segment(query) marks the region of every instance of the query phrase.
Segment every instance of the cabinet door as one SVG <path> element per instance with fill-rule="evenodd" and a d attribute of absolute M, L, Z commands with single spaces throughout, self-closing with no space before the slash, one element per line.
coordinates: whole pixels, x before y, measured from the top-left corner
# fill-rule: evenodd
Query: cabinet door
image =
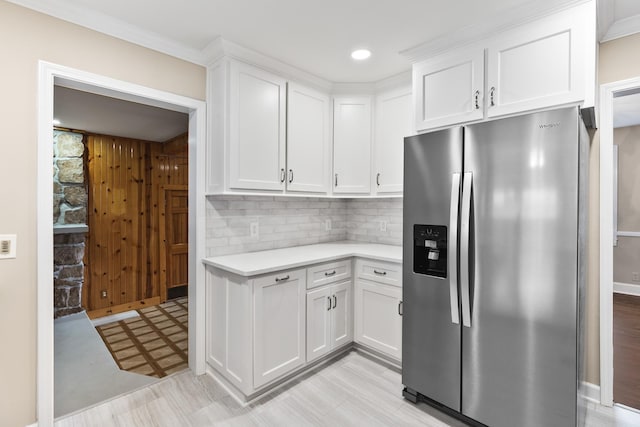
<path fill-rule="evenodd" d="M 263 277 L 254 280 L 254 385 L 255 389 L 289 372 L 305 362 L 305 278 L 305 270 L 301 269 Z"/>
<path fill-rule="evenodd" d="M 355 313 L 355 326 L 356 332 L 355 341 L 386 354 L 398 360 L 401 360 L 401 344 L 402 322 L 400 312 L 401 293 L 402 289 L 385 285 L 373 283 L 361 280 L 356 280 Z"/>
<path fill-rule="evenodd" d="M 332 348 L 336 348 L 353 341 L 352 302 L 351 297 L 352 293 L 351 288 L 351 279 L 344 282 L 331 286 L 331 296 L 332 300 L 331 321 L 332 319 L 331 332 Z"/>
<path fill-rule="evenodd" d="M 487 114 L 492 117 L 545 107 L 581 101 L 585 96 L 585 57 L 584 40 L 589 38 L 583 35 L 585 22 L 588 18 L 581 15 L 584 8 L 575 8 L 512 30 L 495 38 L 488 46 L 487 90 L 488 104 Z M 595 49 L 595 37 L 591 42 Z"/>
<path fill-rule="evenodd" d="M 229 155 L 229 187 L 233 189 L 276 190 L 284 190 L 285 146 L 285 116 L 286 84 L 285 80 L 275 75 L 248 65 L 233 61 L 230 65 L 230 100 Z"/>
<path fill-rule="evenodd" d="M 309 362 L 329 352 L 331 348 L 331 318 L 332 300 L 330 287 L 326 286 L 307 292 L 306 301 L 306 361 Z"/>
<path fill-rule="evenodd" d="M 294 191 L 324 193 L 328 191 L 330 180 L 330 127 L 329 123 L 330 115 L 330 99 L 327 95 L 293 83 L 288 83 L 287 108 L 287 182 L 286 187 L 288 191 Z"/>
<path fill-rule="evenodd" d="M 413 82 L 415 117 L 415 130 L 423 130 L 482 119 L 483 114 L 484 55 L 484 51 L 481 47 L 444 55 L 415 64 L 413 68 Z"/>
<path fill-rule="evenodd" d="M 334 102 L 334 151 L 333 155 L 334 175 L 333 189 L 334 193 L 370 193 L 371 147 L 371 97 L 353 97 L 349 98 L 335 97 Z"/>
<path fill-rule="evenodd" d="M 404 137 L 414 134 L 412 116 L 412 98 L 411 87 L 399 90 L 395 90 L 376 97 L 375 119 L 374 156 L 374 178 L 376 193 L 395 193 L 402 192 L 403 184 L 403 155 Z"/>

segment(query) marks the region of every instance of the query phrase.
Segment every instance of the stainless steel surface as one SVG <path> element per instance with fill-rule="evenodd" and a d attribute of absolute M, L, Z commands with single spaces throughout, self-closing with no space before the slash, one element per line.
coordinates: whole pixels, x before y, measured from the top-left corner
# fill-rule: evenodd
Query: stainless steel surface
<path fill-rule="evenodd" d="M 462 387 L 462 413 L 485 424 L 495 427 L 574 426 L 576 422 L 577 351 L 578 215 L 578 116 L 576 108 L 534 114 L 469 126 L 465 135 L 465 171 L 473 172 L 471 266 L 473 271 L 471 286 L 472 328 L 463 328 Z"/>
<path fill-rule="evenodd" d="M 461 299 L 463 326 L 468 328 L 471 327 L 470 287 L 471 282 L 470 277 L 470 239 L 472 238 L 470 229 L 471 223 L 471 201 L 473 178 L 472 172 L 465 172 L 463 180 L 460 231 L 461 238 L 460 245 L 460 277 Z"/>
<path fill-rule="evenodd" d="M 458 305 L 458 277 L 457 273 L 458 257 L 458 214 L 460 187 L 460 173 L 452 173 L 452 179 L 450 201 L 450 209 L 448 241 L 448 266 L 449 282 L 450 298 L 451 320 L 453 324 L 459 324 L 460 320 Z"/>
<path fill-rule="evenodd" d="M 403 250 L 403 339 L 402 353 L 403 367 L 402 374 L 403 384 L 455 410 L 460 410 L 460 394 L 461 334 L 460 325 L 451 322 L 449 279 L 413 273 L 413 224 L 420 224 L 449 226 L 451 201 L 450 196 L 452 173 L 462 173 L 462 155 L 463 141 L 461 127 L 446 130 L 405 138 L 405 150 L 403 214 L 404 229 L 403 236 L 405 244 Z"/>

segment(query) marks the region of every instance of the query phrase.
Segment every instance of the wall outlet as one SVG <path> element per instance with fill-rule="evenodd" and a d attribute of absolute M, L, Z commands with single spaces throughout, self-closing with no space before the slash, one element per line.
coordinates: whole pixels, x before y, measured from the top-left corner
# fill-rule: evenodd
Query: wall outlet
<path fill-rule="evenodd" d="M 640 273 L 638 272 L 632 272 L 632 281 L 635 282 L 640 282 Z"/>
<path fill-rule="evenodd" d="M 253 222 L 251 223 L 250 224 L 250 234 L 252 238 L 259 238 L 259 223 L 257 222 Z"/>
<path fill-rule="evenodd" d="M 380 223 L 380 231 L 385 232 L 387 231 L 387 221 L 385 220 L 381 220 Z"/>
<path fill-rule="evenodd" d="M 325 231 L 330 231 L 332 228 L 332 224 L 331 219 L 326 219 L 325 222 Z"/>
<path fill-rule="evenodd" d="M 16 253 L 17 235 L 0 235 L 0 259 L 7 259 L 16 258 Z"/>

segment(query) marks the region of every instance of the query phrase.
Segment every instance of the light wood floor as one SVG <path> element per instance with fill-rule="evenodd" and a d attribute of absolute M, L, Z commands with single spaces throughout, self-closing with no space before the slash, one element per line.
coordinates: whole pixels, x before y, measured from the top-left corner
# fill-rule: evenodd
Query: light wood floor
<path fill-rule="evenodd" d="M 463 424 L 422 403 L 414 405 L 400 397 L 402 388 L 400 374 L 367 358 L 356 352 L 352 352 L 327 366 L 321 367 L 250 405 L 242 407 L 216 383 L 206 375 L 196 377 L 189 371 L 173 375 L 146 388 L 60 420 L 55 425 L 59 427 L 78 426 L 145 426 L 380 426 L 422 426 L 431 427 L 450 426 L 459 427 Z M 640 425 L 640 415 L 624 411 L 620 415 L 620 408 L 600 410 L 591 403 L 586 425 L 592 427 Z"/>

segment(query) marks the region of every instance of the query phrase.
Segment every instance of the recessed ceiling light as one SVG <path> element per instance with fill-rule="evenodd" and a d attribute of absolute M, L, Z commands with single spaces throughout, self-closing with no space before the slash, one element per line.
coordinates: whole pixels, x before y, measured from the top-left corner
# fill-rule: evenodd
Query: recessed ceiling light
<path fill-rule="evenodd" d="M 363 60 L 368 58 L 371 56 L 371 52 L 367 49 L 357 49 L 359 50 L 355 50 L 351 53 L 351 57 L 356 60 Z"/>
<path fill-rule="evenodd" d="M 57 126 L 61 124 L 61 121 L 57 119 L 53 119 L 53 122 L 52 122 L 54 126 Z"/>

